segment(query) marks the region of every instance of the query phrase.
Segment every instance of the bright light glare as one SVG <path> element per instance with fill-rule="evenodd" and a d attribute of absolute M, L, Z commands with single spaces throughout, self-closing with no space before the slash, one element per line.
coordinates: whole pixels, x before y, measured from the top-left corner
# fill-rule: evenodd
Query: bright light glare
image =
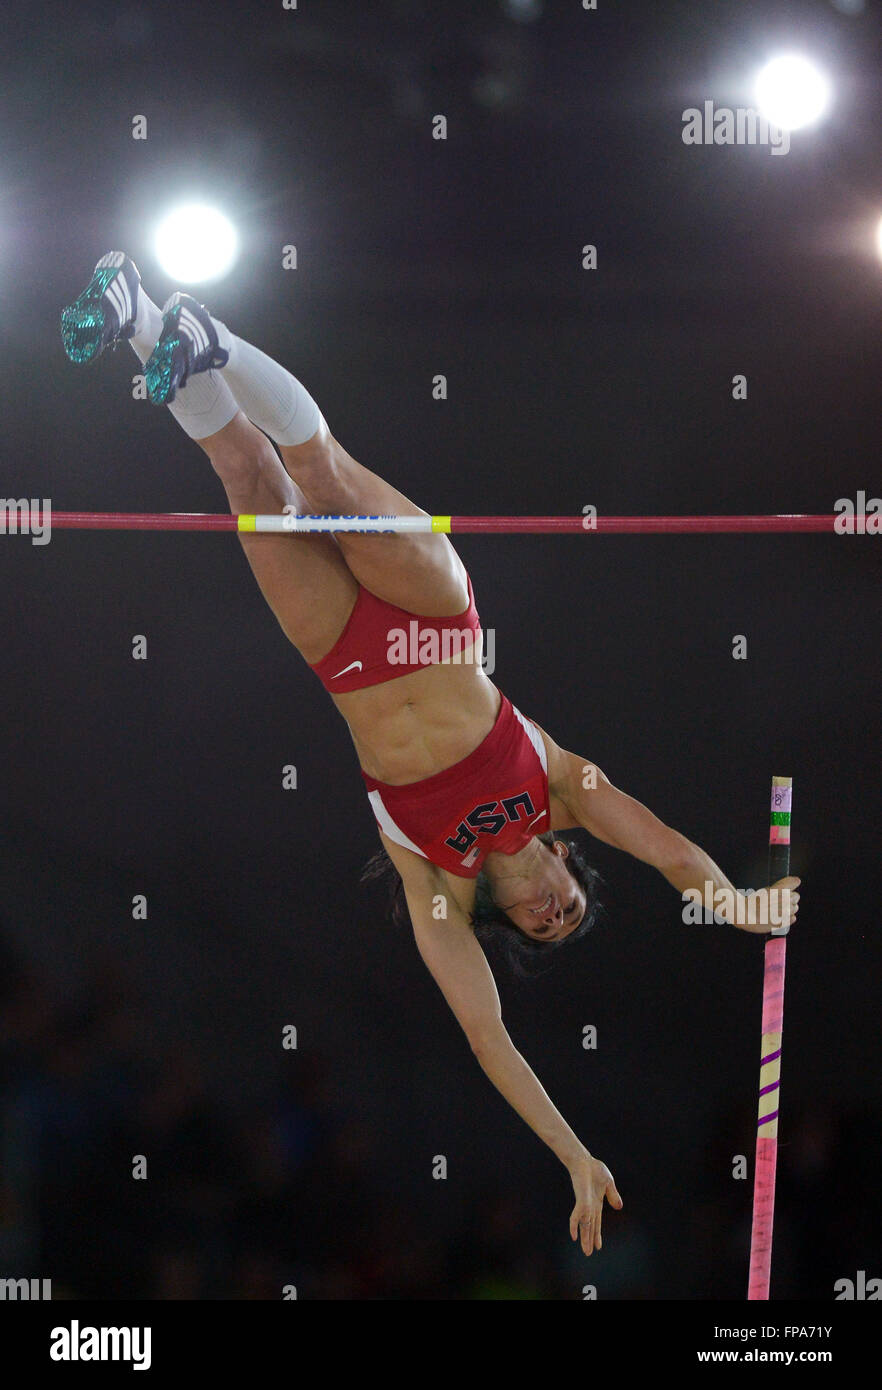
<path fill-rule="evenodd" d="M 831 96 L 830 84 L 825 75 L 809 60 L 797 54 L 787 54 L 771 59 L 761 70 L 756 79 L 755 91 L 758 108 L 771 124 L 785 130 L 795 130 L 817 121 L 828 109 Z"/>
<path fill-rule="evenodd" d="M 882 258 L 882 219 L 881 217 L 876 230 L 876 249 L 880 258 Z"/>
<path fill-rule="evenodd" d="M 191 283 L 216 279 L 224 275 L 232 268 L 238 253 L 238 238 L 233 225 L 222 213 L 208 206 L 191 204 L 179 207 L 168 214 L 158 226 L 155 238 L 155 252 L 162 269 L 174 280 Z"/>

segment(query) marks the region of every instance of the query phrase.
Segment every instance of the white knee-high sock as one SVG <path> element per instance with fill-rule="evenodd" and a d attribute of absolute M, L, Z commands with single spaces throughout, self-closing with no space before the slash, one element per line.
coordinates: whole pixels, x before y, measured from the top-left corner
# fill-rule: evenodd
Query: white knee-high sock
<path fill-rule="evenodd" d="M 212 319 L 218 334 L 219 345 L 229 353 L 228 363 L 220 370 L 244 412 L 253 423 L 279 445 L 290 446 L 305 443 L 315 434 L 322 420 L 318 406 L 303 386 L 290 372 L 254 346 L 232 334 L 223 322 Z"/>
<path fill-rule="evenodd" d="M 189 437 L 199 441 L 219 431 L 237 414 L 240 407 L 229 386 L 215 370 L 190 377 L 186 386 L 178 390 L 174 401 L 167 407 L 174 418 Z M 145 363 L 151 354 L 162 331 L 162 312 L 140 285 L 137 300 L 134 335 L 128 340 L 141 362 Z"/>

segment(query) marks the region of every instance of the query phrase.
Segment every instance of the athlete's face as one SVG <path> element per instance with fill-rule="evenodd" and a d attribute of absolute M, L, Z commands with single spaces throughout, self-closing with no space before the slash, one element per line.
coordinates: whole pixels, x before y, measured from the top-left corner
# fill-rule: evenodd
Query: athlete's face
<path fill-rule="evenodd" d="M 542 844 L 535 871 L 518 892 L 506 884 L 506 897 L 497 904 L 517 927 L 536 940 L 545 941 L 557 941 L 569 935 L 581 922 L 586 909 L 586 895 L 566 867 L 567 849 L 563 843 L 555 842 L 552 848 Z"/>

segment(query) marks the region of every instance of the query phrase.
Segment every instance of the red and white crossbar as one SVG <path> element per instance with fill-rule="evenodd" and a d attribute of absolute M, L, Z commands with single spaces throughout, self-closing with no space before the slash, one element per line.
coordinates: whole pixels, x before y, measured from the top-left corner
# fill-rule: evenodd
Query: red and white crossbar
<path fill-rule="evenodd" d="M 430 516 L 243 514 L 99 512 L 32 509 L 23 516 L 20 509 L 0 512 L 0 531 L 11 533 L 45 524 L 55 529 L 143 531 L 215 531 L 249 533 L 286 533 L 297 535 L 322 532 L 483 534 L 684 534 L 833 532 L 836 514 L 630 516 Z"/>

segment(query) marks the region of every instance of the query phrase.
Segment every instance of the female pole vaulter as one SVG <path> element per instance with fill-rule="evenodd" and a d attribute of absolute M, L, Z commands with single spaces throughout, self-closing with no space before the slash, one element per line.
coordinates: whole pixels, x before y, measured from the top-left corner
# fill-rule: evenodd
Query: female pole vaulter
<path fill-rule="evenodd" d="M 706 852 L 614 786 L 591 760 L 560 747 L 539 725 L 519 712 L 482 670 L 480 625 L 470 578 L 447 536 L 439 534 L 339 534 L 239 535 L 256 580 L 284 632 L 322 682 L 349 727 L 383 847 L 403 891 L 420 954 L 442 991 L 483 1070 L 509 1103 L 566 1167 L 575 1193 L 569 1231 L 587 1256 L 600 1247 L 603 1202 L 623 1206 L 611 1172 L 574 1133 L 506 1033 L 495 982 L 477 936 L 494 930 L 520 954 L 547 955 L 585 935 L 596 917 L 596 877 L 565 830 L 576 827 L 658 869 L 678 893 L 739 895 Z M 121 339 L 128 341 L 142 362 L 150 399 L 165 406 L 208 456 L 235 513 L 426 516 L 419 507 L 352 458 L 334 438 L 312 397 L 287 370 L 232 333 L 187 294 L 174 293 L 161 312 L 144 292 L 136 266 L 120 251 L 101 258 L 87 287 L 62 314 L 62 341 L 72 362 L 88 363 Z M 766 933 L 772 923 L 767 906 L 746 929 Z M 787 877 L 774 887 L 795 890 L 801 880 Z M 796 918 L 799 894 L 790 891 L 791 924 Z M 721 913 L 734 925 L 743 925 L 743 914 Z"/>

